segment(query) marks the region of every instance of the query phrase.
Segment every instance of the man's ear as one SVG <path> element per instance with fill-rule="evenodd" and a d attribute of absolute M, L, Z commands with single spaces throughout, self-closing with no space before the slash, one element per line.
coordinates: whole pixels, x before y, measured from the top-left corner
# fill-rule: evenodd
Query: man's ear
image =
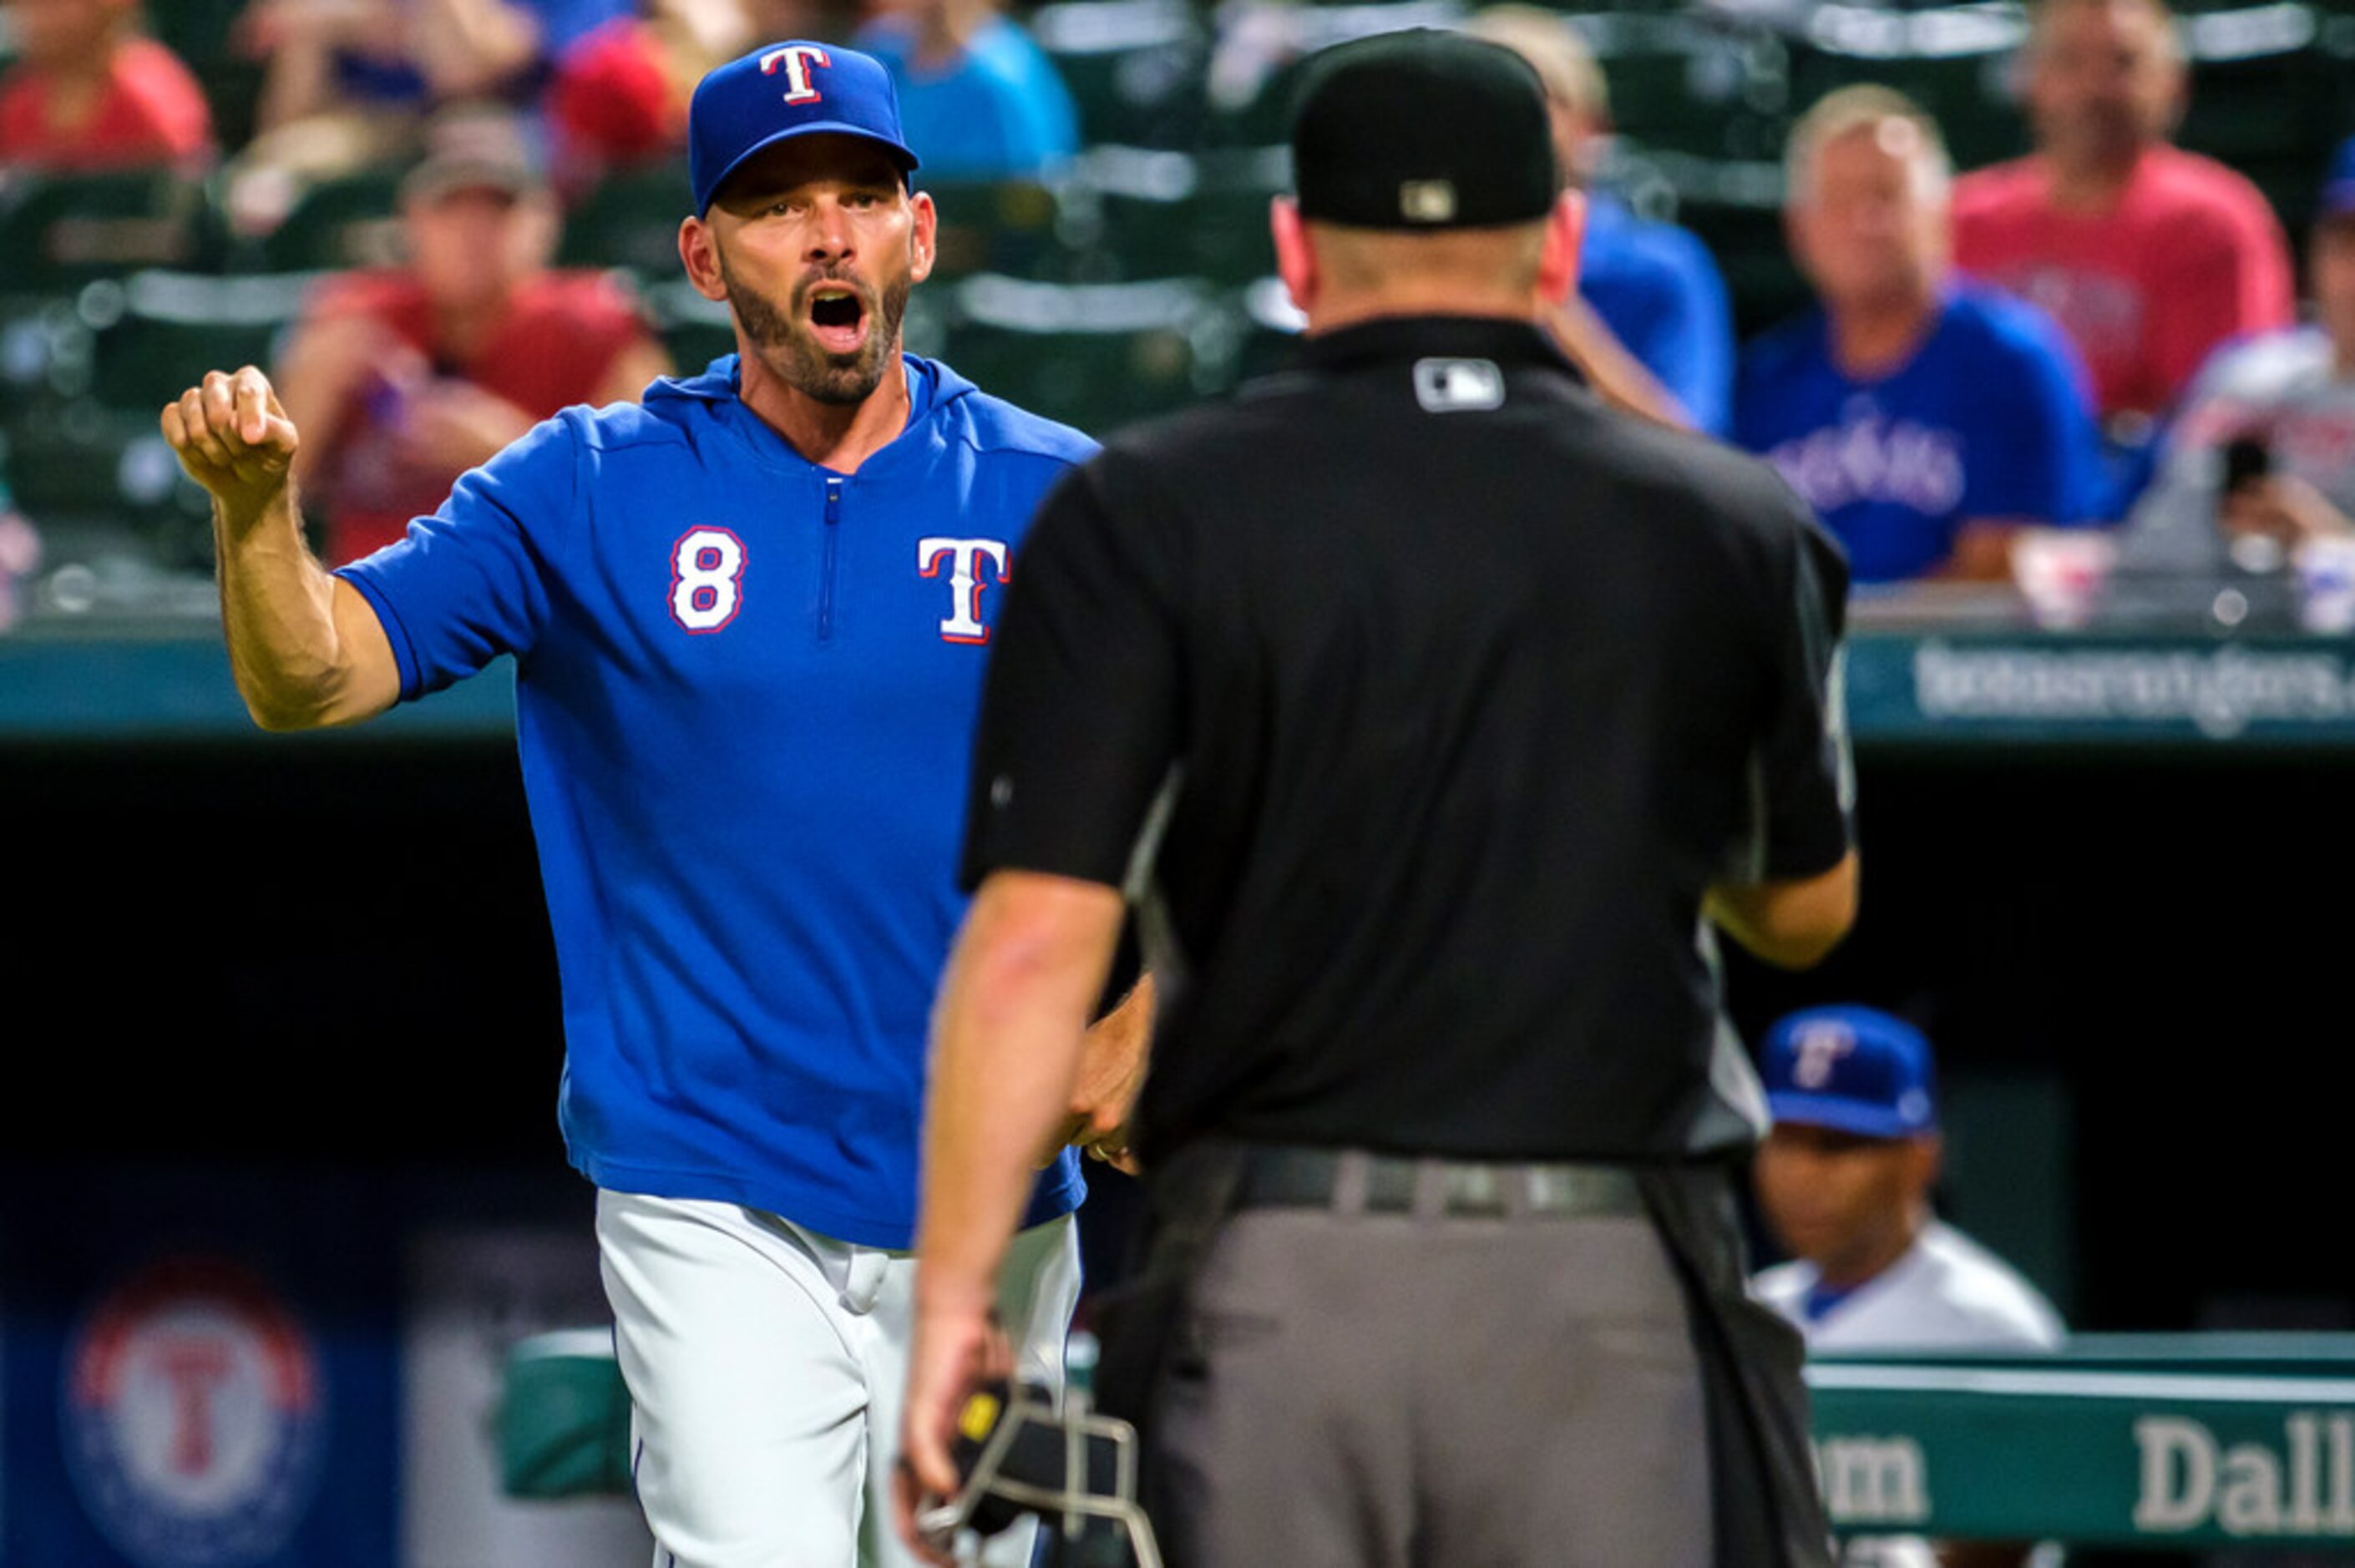
<path fill-rule="evenodd" d="M 1566 302 L 1576 288 L 1585 218 L 1585 196 L 1576 189 L 1564 189 L 1547 216 L 1538 276 L 1540 296 L 1547 304 L 1559 305 Z"/>
<path fill-rule="evenodd" d="M 683 219 L 677 239 L 679 255 L 688 281 L 700 295 L 716 302 L 725 302 L 729 295 L 720 270 L 716 236 L 708 221 L 691 217 Z"/>
<path fill-rule="evenodd" d="M 937 260 L 937 210 L 932 197 L 926 191 L 911 191 L 909 199 L 913 221 L 911 231 L 911 281 L 921 282 L 930 275 Z"/>
<path fill-rule="evenodd" d="M 1278 196 L 1271 201 L 1270 221 L 1278 272 L 1297 308 L 1305 314 L 1311 314 L 1322 281 L 1313 241 L 1293 198 Z"/>

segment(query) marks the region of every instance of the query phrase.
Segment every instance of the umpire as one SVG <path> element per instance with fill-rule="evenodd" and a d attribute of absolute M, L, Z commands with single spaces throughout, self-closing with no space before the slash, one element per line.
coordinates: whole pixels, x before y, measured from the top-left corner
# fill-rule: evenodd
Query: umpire
<path fill-rule="evenodd" d="M 979 885 L 935 1014 L 905 1463 L 923 1489 L 954 1489 L 945 1453 L 958 1402 L 995 1355 L 986 1310 L 1037 1151 L 1053 1134 L 1127 904 L 1137 905 L 1164 1002 L 1151 1070 L 1132 1123 L 1152 1215 L 1139 1281 L 1105 1308 L 1105 1407 L 1145 1419 L 1147 1500 L 1171 1563 L 1202 1568 L 1448 1564 L 1689 1568 L 1824 1563 L 1795 1339 L 1745 1298 L 1730 1175 L 1764 1126 L 1764 1098 L 1718 1006 L 1712 927 L 1774 963 L 1814 963 L 1846 933 L 1856 902 L 1835 672 L 1846 575 L 1838 552 L 1768 469 L 1721 447 L 1606 411 L 1532 323 L 1573 286 L 1582 209 L 1554 167 L 1537 77 L 1495 45 L 1420 30 L 1337 47 L 1311 65 L 1293 132 L 1297 195 L 1273 212 L 1279 270 L 1309 322 L 1303 369 L 1120 439 L 1051 492 L 1017 568 L 984 701 L 964 874 Z"/>

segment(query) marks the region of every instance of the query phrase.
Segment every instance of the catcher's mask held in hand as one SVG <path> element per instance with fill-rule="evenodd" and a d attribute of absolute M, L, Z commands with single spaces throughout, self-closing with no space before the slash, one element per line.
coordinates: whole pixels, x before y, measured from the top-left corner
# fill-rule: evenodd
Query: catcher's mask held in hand
<path fill-rule="evenodd" d="M 1138 1446 L 1135 1429 L 1126 1422 L 1078 1409 L 1059 1416 L 1050 1390 L 1032 1383 L 1015 1391 L 1001 1381 L 973 1393 L 959 1415 L 957 1436 L 951 1452 L 962 1481 L 956 1495 L 919 1511 L 917 1525 L 927 1536 L 946 1542 L 964 1529 L 993 1535 L 1034 1514 L 1053 1545 L 1046 1563 L 1064 1568 L 1161 1568 L 1157 1544 L 1138 1499 Z"/>

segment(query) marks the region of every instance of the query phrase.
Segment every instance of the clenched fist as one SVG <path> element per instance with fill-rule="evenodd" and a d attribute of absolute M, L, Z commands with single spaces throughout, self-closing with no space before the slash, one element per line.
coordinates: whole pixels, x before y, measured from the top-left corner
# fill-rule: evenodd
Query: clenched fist
<path fill-rule="evenodd" d="M 215 370 L 162 411 L 162 430 L 187 473 L 215 497 L 229 520 L 250 523 L 284 490 L 300 437 L 263 373 L 250 365 L 231 375 Z"/>

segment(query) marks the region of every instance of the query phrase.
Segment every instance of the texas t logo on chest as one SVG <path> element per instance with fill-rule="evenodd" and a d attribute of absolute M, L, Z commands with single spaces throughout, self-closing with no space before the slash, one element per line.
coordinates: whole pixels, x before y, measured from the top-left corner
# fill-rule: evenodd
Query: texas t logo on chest
<path fill-rule="evenodd" d="M 977 644 L 987 643 L 991 630 L 980 620 L 981 598 L 988 579 L 1002 584 L 1009 580 L 1007 546 L 999 540 L 964 539 L 934 536 L 920 540 L 918 549 L 919 570 L 924 577 L 937 578 L 943 561 L 950 561 L 951 616 L 938 623 L 942 638 L 947 641 Z M 992 577 L 985 578 L 979 571 L 979 562 L 988 561 Z"/>
<path fill-rule="evenodd" d="M 821 101 L 823 95 L 813 83 L 812 68 L 829 68 L 831 63 L 826 49 L 805 45 L 794 45 L 775 49 L 762 57 L 759 63 L 762 73 L 772 75 L 783 72 L 789 85 L 783 101 L 794 104 Z"/>

